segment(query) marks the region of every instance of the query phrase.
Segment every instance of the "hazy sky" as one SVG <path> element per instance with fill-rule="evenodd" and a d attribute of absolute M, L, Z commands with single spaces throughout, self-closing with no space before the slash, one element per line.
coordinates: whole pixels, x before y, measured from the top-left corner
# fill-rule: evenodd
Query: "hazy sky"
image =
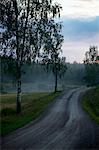
<path fill-rule="evenodd" d="M 65 40 L 64 39 L 63 50 L 63 55 L 66 56 L 67 60 L 67 61 L 72 62 L 76 60 L 76 61 L 81 62 L 83 61 L 85 52 L 86 51 L 89 49 L 90 45 L 97 45 L 99 50 L 99 0 L 54 0 L 62 5 L 63 9 L 61 13 L 61 19 L 63 22 L 63 33 Z"/>

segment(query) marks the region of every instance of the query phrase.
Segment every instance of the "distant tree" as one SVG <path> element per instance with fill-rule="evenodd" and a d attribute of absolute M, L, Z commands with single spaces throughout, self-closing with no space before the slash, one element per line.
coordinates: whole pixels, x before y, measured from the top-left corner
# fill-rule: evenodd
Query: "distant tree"
<path fill-rule="evenodd" d="M 55 81 L 55 87 L 54 91 L 57 92 L 58 81 L 58 77 L 62 78 L 63 77 L 65 73 L 67 68 L 66 63 L 67 62 L 64 63 L 61 58 L 60 58 L 56 56 L 55 55 L 55 60 L 53 62 L 51 67 L 52 69 L 53 75 L 54 73 Z"/>
<path fill-rule="evenodd" d="M 92 86 L 99 84 L 99 64 L 97 62 L 98 52 L 97 47 L 93 46 L 94 47 L 90 47 L 89 52 L 88 52 L 84 55 L 88 54 L 89 55 L 88 58 L 89 58 L 88 60 L 86 56 L 86 60 L 84 62 L 85 66 L 85 70 L 86 76 L 85 74 L 85 79 L 87 83 L 87 85 Z"/>
<path fill-rule="evenodd" d="M 93 63 L 96 61 L 96 56 L 97 58 L 98 52 L 97 47 L 93 46 L 90 46 L 89 53 L 90 62 Z"/>
<path fill-rule="evenodd" d="M 95 64 L 85 64 L 85 81 L 86 81 L 88 86 L 92 86 L 99 85 L 99 64 L 93 63 Z"/>
<path fill-rule="evenodd" d="M 87 63 L 85 64 L 90 63 L 95 63 L 98 53 L 98 49 L 97 46 L 90 46 L 89 51 L 88 50 L 85 54 L 85 58 L 84 63 Z"/>
<path fill-rule="evenodd" d="M 62 74 L 63 76 L 67 68 L 64 59 L 62 59 L 60 58 L 60 54 L 62 51 L 62 44 L 64 39 L 61 33 L 62 28 L 62 24 L 60 23 L 55 23 L 52 19 L 49 26 L 50 28 L 51 26 L 50 30 L 54 31 L 53 32 L 49 32 L 49 29 L 45 36 L 45 37 L 44 41 L 45 40 L 44 44 L 45 42 L 43 49 L 44 47 L 44 58 L 43 60 L 46 65 L 47 65 L 47 69 L 48 68 L 53 72 L 55 79 L 55 90 L 54 90 L 56 93 L 57 89 L 58 76 L 61 77 L 62 77 Z"/>
<path fill-rule="evenodd" d="M 61 7 L 57 4 L 53 5 L 51 0 L 3 0 L 1 1 L 0 2 L 0 18 L 1 38 L 1 43 L 2 55 L 4 54 L 11 57 L 16 60 L 15 61 L 15 65 L 17 85 L 17 113 L 21 113 L 21 83 L 22 67 L 27 60 L 32 61 L 34 61 L 37 55 L 39 56 L 39 52 L 44 41 L 43 38 L 44 34 L 47 30 L 47 28 L 46 27 L 48 23 L 50 18 L 54 18 L 58 14 L 60 18 L 60 11 Z M 12 63 L 12 67 L 13 69 L 13 65 Z"/>

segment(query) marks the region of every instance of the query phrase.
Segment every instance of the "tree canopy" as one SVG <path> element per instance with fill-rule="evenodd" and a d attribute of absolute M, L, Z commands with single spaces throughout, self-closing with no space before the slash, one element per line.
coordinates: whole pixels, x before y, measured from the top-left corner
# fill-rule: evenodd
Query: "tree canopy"
<path fill-rule="evenodd" d="M 45 41 L 45 38 L 48 33 L 48 29 L 50 32 L 50 36 L 56 33 L 51 33 L 55 31 L 56 30 L 52 30 L 52 26 L 55 24 L 54 19 L 56 16 L 60 17 L 60 13 L 61 7 L 59 4 L 52 4 L 52 0 L 4 0 L 0 1 L 0 18 L 1 38 L 1 54 L 6 56 L 10 56 L 10 57 L 15 59 L 16 61 L 16 69 L 17 89 L 17 112 L 21 112 L 21 81 L 22 67 L 24 63 L 28 60 L 33 62 L 36 58 L 36 56 L 39 56 L 40 49 L 43 49 L 43 44 L 44 46 L 47 39 L 47 44 L 48 42 L 48 37 L 47 37 Z"/>

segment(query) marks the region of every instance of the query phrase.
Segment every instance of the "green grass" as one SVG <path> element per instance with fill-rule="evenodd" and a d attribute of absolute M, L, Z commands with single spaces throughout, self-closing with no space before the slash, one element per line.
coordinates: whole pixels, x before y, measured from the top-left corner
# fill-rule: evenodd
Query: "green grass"
<path fill-rule="evenodd" d="M 2 136 L 7 134 L 13 131 L 18 128 L 23 126 L 33 120 L 37 118 L 44 110 L 48 105 L 51 102 L 58 96 L 60 95 L 60 92 L 56 92 L 58 93 L 34 93 L 26 94 L 22 95 L 22 110 L 21 114 L 16 114 L 16 94 L 7 94 L 1 95 L 1 134 Z"/>
<path fill-rule="evenodd" d="M 95 122 L 99 124 L 99 87 L 98 87 L 94 89 L 89 90 L 91 91 L 85 92 L 87 93 L 83 96 L 82 101 L 82 105 L 83 107 L 88 113 L 93 120 L 95 120 Z"/>

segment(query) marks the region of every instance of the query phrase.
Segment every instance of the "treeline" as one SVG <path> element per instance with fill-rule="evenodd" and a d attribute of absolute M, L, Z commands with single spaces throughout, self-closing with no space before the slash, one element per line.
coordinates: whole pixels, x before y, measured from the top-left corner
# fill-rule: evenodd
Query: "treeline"
<path fill-rule="evenodd" d="M 85 79 L 87 83 L 88 86 L 94 86 L 99 85 L 99 64 L 95 63 L 93 64 L 85 64 L 85 71 L 86 75 L 85 73 Z"/>
<path fill-rule="evenodd" d="M 90 46 L 89 51 L 88 50 L 85 54 L 85 58 L 84 62 L 85 66 L 85 80 L 88 86 L 92 86 L 99 85 L 99 60 L 98 51 L 98 47 L 96 46 Z"/>
<path fill-rule="evenodd" d="M 51 69 L 47 69 L 46 67 L 48 66 L 37 63 L 32 63 L 30 64 L 26 62 L 26 64 L 24 65 L 22 77 L 22 83 L 28 87 L 26 87 L 22 86 L 22 91 L 26 91 L 31 92 L 32 90 L 37 91 L 39 91 L 41 87 L 41 92 L 42 91 L 52 91 L 54 90 L 54 86 L 55 78 L 53 73 Z M 69 85 L 80 85 L 85 84 L 84 78 L 85 74 L 84 65 L 82 64 L 72 64 L 66 63 L 67 69 L 63 76 L 58 76 L 58 88 L 59 90 L 64 88 L 68 86 Z M 9 91 L 9 89 L 16 91 L 15 90 L 15 85 L 16 85 L 15 81 L 15 76 L 11 73 L 9 72 L 13 70 L 11 68 L 10 61 L 8 64 L 8 58 L 0 58 L 2 59 L 1 68 L 1 82 L 5 91 Z M 10 87 L 8 88 L 4 85 L 8 84 L 8 83 L 14 87 L 12 88 Z M 6 70 L 8 67 L 10 70 L 8 73 Z"/>

